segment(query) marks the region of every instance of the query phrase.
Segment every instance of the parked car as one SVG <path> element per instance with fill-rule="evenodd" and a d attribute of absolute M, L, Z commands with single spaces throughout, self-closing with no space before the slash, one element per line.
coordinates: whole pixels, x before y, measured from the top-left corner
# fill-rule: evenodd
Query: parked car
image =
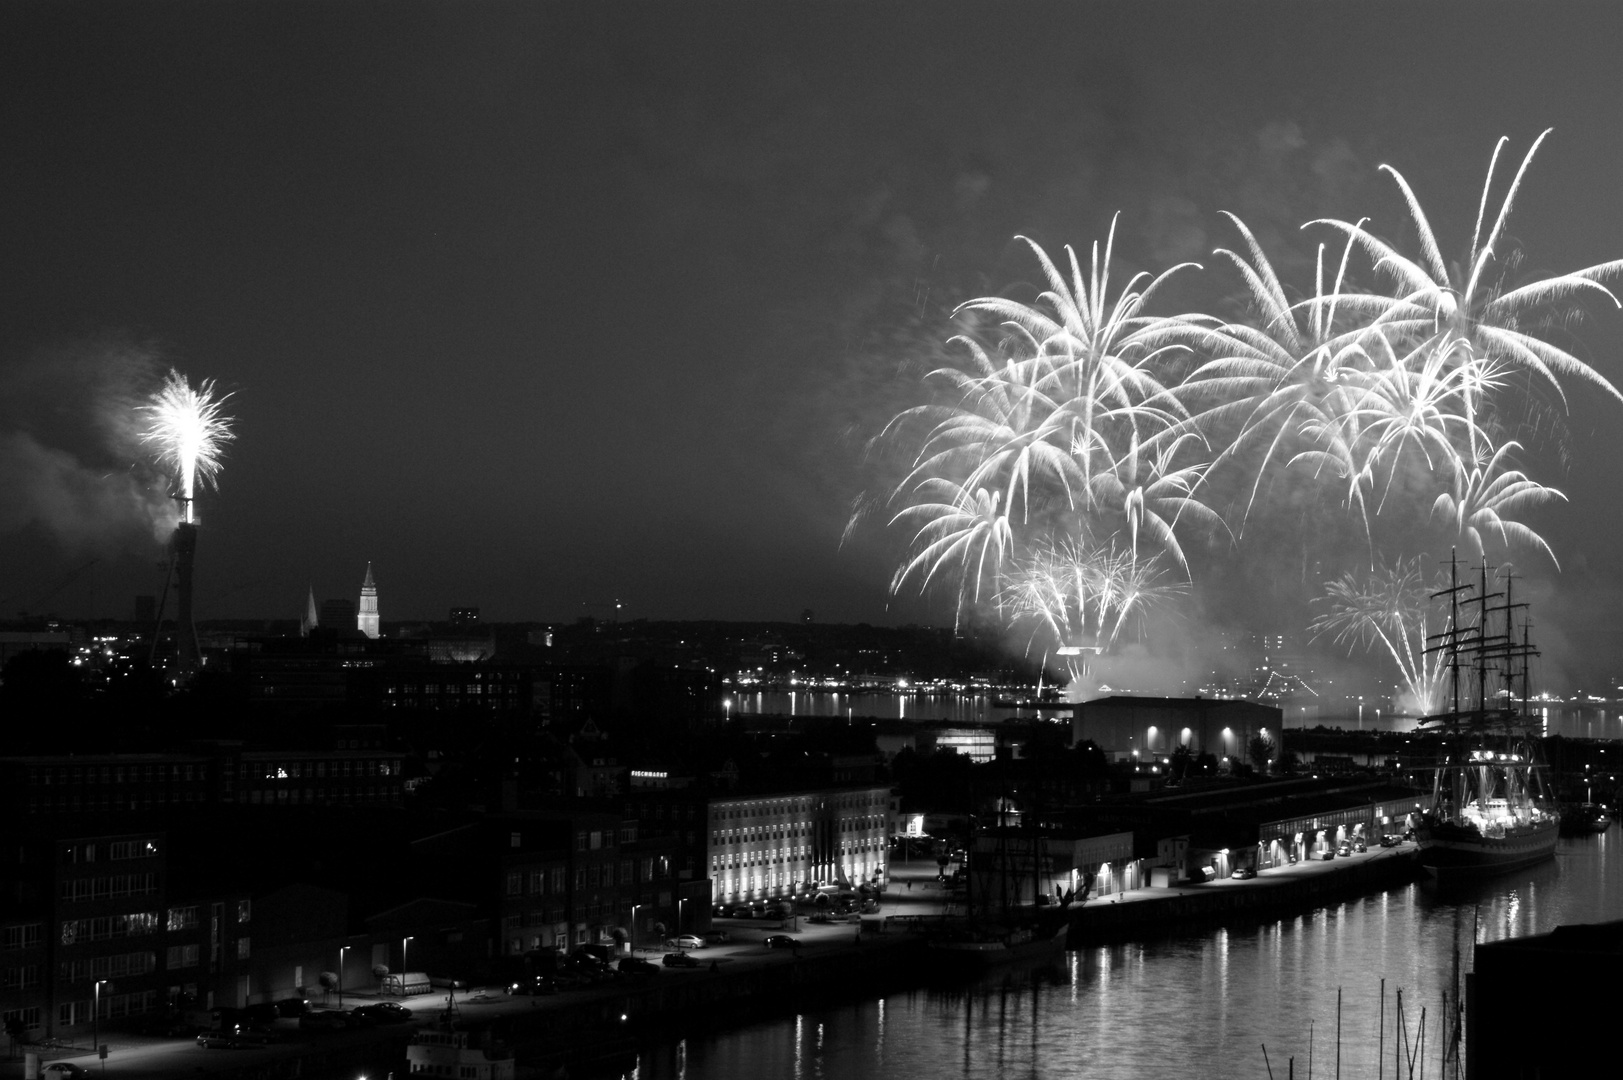
<path fill-rule="evenodd" d="M 243 1025 L 256 1026 L 272 1025 L 279 1017 L 280 1013 L 276 1005 L 270 1002 L 264 1002 L 247 1005 L 241 1008 L 238 1015 L 238 1022 Z"/>
<path fill-rule="evenodd" d="M 183 1036 L 194 1036 L 198 1031 L 197 1027 L 191 1024 L 182 1016 L 175 1014 L 149 1016 L 136 1023 L 134 1030 L 139 1034 L 163 1038 L 173 1038 Z"/>
<path fill-rule="evenodd" d="M 1256 868 L 1249 866 L 1241 866 L 1235 868 L 1231 874 L 1231 878 L 1237 880 L 1245 880 L 1255 878 L 1257 874 Z"/>
<path fill-rule="evenodd" d="M 303 1030 L 336 1030 L 348 1028 L 352 1025 L 351 1014 L 341 1010 L 319 1010 L 308 1012 L 299 1017 L 299 1027 Z"/>
<path fill-rule="evenodd" d="M 243 1045 L 238 1036 L 234 1032 L 222 1031 L 208 1031 L 200 1034 L 196 1037 L 198 1047 L 206 1049 L 235 1049 Z"/>
<path fill-rule="evenodd" d="M 722 944 L 730 941 L 730 934 L 724 930 L 709 930 L 703 936 L 704 941 L 709 944 Z"/>
<path fill-rule="evenodd" d="M 1337 855 L 1341 857 L 1349 857 L 1352 853 L 1352 847 L 1350 842 L 1344 840 L 1339 845 L 1337 849 Z"/>
<path fill-rule="evenodd" d="M 725 903 L 718 903 L 713 906 L 713 915 L 719 917 L 730 917 L 733 913 L 733 905 Z"/>
<path fill-rule="evenodd" d="M 687 967 L 696 968 L 700 966 L 700 961 L 689 954 L 684 952 L 675 952 L 664 955 L 662 962 L 665 967 Z"/>
<path fill-rule="evenodd" d="M 44 1080 L 80 1080 L 80 1078 L 88 1078 L 90 1074 L 83 1068 L 75 1063 L 65 1062 L 56 1062 L 46 1066 L 41 1071 L 41 1075 Z"/>
<path fill-rule="evenodd" d="M 264 1046 L 280 1040 L 281 1036 L 279 1032 L 271 1029 L 260 1029 L 256 1030 L 241 1030 L 234 1036 L 239 1047 Z"/>
<path fill-rule="evenodd" d="M 1380 846 L 1384 848 L 1389 848 L 1396 847 L 1401 841 L 1400 837 L 1392 834 L 1384 834 L 1380 841 Z"/>
<path fill-rule="evenodd" d="M 1367 842 L 1363 836 L 1358 836 L 1352 840 L 1352 850 L 1356 853 L 1367 853 Z"/>
<path fill-rule="evenodd" d="M 578 947 L 575 951 L 579 953 L 583 953 L 594 957 L 606 964 L 611 962 L 619 955 L 619 951 L 613 946 L 602 944 L 586 944 Z"/>
<path fill-rule="evenodd" d="M 683 934 L 666 939 L 665 945 L 670 948 L 681 949 L 700 949 L 704 947 L 704 941 L 695 934 Z"/>
<path fill-rule="evenodd" d="M 644 958 L 632 956 L 621 957 L 618 963 L 618 971 L 626 975 L 637 975 L 642 976 L 659 974 L 659 966 Z"/>
<path fill-rule="evenodd" d="M 360 1023 L 368 1025 L 408 1022 L 414 1018 L 410 1009 L 395 1002 L 377 1002 L 354 1009 L 352 1014 Z"/>
<path fill-rule="evenodd" d="M 773 934 L 765 937 L 763 943 L 767 948 L 791 948 L 798 949 L 800 945 L 799 939 L 783 934 Z"/>
<path fill-rule="evenodd" d="M 557 994 L 559 985 L 552 978 L 541 976 L 530 976 L 510 984 L 507 992 L 512 995 L 539 996 Z"/>
<path fill-rule="evenodd" d="M 302 1016 L 310 1010 L 308 999 L 301 997 L 292 997 L 276 1000 L 274 1004 L 279 1016 L 295 1018 Z"/>
<path fill-rule="evenodd" d="M 1335 856 L 1335 850 L 1327 846 L 1322 852 L 1320 856 L 1321 860 L 1326 861 L 1332 860 Z"/>
<path fill-rule="evenodd" d="M 831 922 L 831 916 L 825 912 L 817 912 L 809 916 L 809 922 L 816 924 L 827 924 Z"/>

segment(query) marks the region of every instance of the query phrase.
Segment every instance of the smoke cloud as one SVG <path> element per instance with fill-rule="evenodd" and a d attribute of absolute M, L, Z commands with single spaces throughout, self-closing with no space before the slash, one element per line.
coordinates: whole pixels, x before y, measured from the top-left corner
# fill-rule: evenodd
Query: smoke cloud
<path fill-rule="evenodd" d="M 31 526 L 41 527 L 68 549 L 110 551 L 128 547 L 148 538 L 162 542 L 179 520 L 164 477 L 149 465 L 139 442 L 139 404 L 157 383 L 163 369 L 156 346 L 106 337 L 60 346 L 0 367 L 0 530 L 10 532 Z"/>

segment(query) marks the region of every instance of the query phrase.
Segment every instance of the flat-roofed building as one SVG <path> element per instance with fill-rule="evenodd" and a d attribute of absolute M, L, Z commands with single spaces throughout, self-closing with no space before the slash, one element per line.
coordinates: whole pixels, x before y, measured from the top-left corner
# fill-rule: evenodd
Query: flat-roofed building
<path fill-rule="evenodd" d="M 1168 756 L 1181 745 L 1194 754 L 1209 753 L 1216 757 L 1245 761 L 1250 738 L 1263 733 L 1277 740 L 1284 719 L 1280 708 L 1242 699 L 1180 698 L 1116 695 L 1078 703 L 1072 713 L 1072 744 L 1091 740 L 1108 754 L 1121 758 L 1137 754 L 1142 757 Z"/>
<path fill-rule="evenodd" d="M 854 884 L 886 878 L 891 795 L 888 785 L 863 786 L 711 798 L 707 805 L 708 837 L 706 860 L 716 902 L 728 903 L 791 896 L 822 884 Z"/>

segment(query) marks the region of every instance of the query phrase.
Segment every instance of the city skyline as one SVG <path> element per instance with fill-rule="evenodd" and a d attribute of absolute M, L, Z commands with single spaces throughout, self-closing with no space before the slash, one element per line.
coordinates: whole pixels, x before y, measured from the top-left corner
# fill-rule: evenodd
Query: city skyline
<path fill-rule="evenodd" d="M 1623 158 L 1615 89 L 1598 78 L 1621 18 L 1600 6 L 1566 5 L 1564 19 L 1448 5 L 1294 9 L 1166 4 L 1154 20 L 1132 5 L 1061 6 L 985 33 L 984 5 L 847 9 L 549 5 L 17 6 L 3 14 L 9 168 L 0 177 L 11 237 L 0 270 L 11 303 L 0 320 L 0 473 L 10 513 L 0 516 L 0 610 L 118 615 L 161 584 L 151 530 L 105 500 L 104 478 L 132 467 L 108 451 L 97 396 L 143 363 L 217 381 L 239 426 L 218 489 L 198 497 L 197 617 L 299 617 L 307 594 L 348 596 L 366 563 L 376 564 L 384 619 L 438 619 L 450 606 L 477 605 L 492 622 L 597 617 L 761 620 L 950 624 L 953 598 L 888 593 L 898 544 L 879 529 L 841 536 L 865 477 L 864 448 L 941 353 L 956 302 L 1025 289 L 1035 271 L 1014 236 L 1086 250 L 1121 212 L 1117 256 L 1134 272 L 1192 258 L 1206 265 L 1169 298 L 1191 311 L 1239 289 L 1211 252 L 1236 243 L 1220 212 L 1244 216 L 1293 288 L 1310 279 L 1312 245 L 1295 231 L 1308 218 L 1373 214 L 1373 230 L 1401 233 L 1404 207 L 1377 166 L 1400 168 L 1429 209 L 1450 258 L 1469 230 L 1489 152 L 1503 134 L 1519 154 L 1547 126 L 1555 129 L 1530 169 L 1511 226 L 1532 274 L 1585 266 L 1623 255 L 1623 220 L 1603 200 Z M 1618 405 L 1571 388 L 1563 435 L 1536 463 L 1572 500 L 1535 515 L 1563 569 L 1526 559 L 1541 643 L 1572 684 L 1596 679 L 1579 643 L 1615 644 L 1623 571 L 1608 558 L 1619 527 Z M 1276 563 L 1208 584 L 1177 634 L 1217 625 L 1274 625 L 1295 601 L 1254 601 Z M 1596 307 L 1571 338 L 1604 378 L 1623 383 L 1623 316 Z"/>

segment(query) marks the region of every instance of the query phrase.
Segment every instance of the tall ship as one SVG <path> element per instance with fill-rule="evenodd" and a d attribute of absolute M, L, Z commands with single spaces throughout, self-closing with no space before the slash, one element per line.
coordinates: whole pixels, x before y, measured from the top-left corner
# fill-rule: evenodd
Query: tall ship
<path fill-rule="evenodd" d="M 1483 563 L 1476 583 L 1460 584 L 1457 566 L 1451 564 L 1450 587 L 1433 595 L 1448 598 L 1452 613 L 1445 630 L 1431 639 L 1427 650 L 1445 655 L 1451 683 L 1452 709 L 1420 720 L 1421 729 L 1439 731 L 1442 740 L 1432 793 L 1415 831 L 1422 866 L 1439 880 L 1488 876 L 1526 867 L 1554 857 L 1561 819 L 1539 753 L 1538 726 L 1527 706 L 1529 661 L 1538 654 L 1531 644 L 1526 605 L 1513 602 L 1513 576 L 1503 578 L 1503 591 L 1490 591 L 1489 567 Z"/>

